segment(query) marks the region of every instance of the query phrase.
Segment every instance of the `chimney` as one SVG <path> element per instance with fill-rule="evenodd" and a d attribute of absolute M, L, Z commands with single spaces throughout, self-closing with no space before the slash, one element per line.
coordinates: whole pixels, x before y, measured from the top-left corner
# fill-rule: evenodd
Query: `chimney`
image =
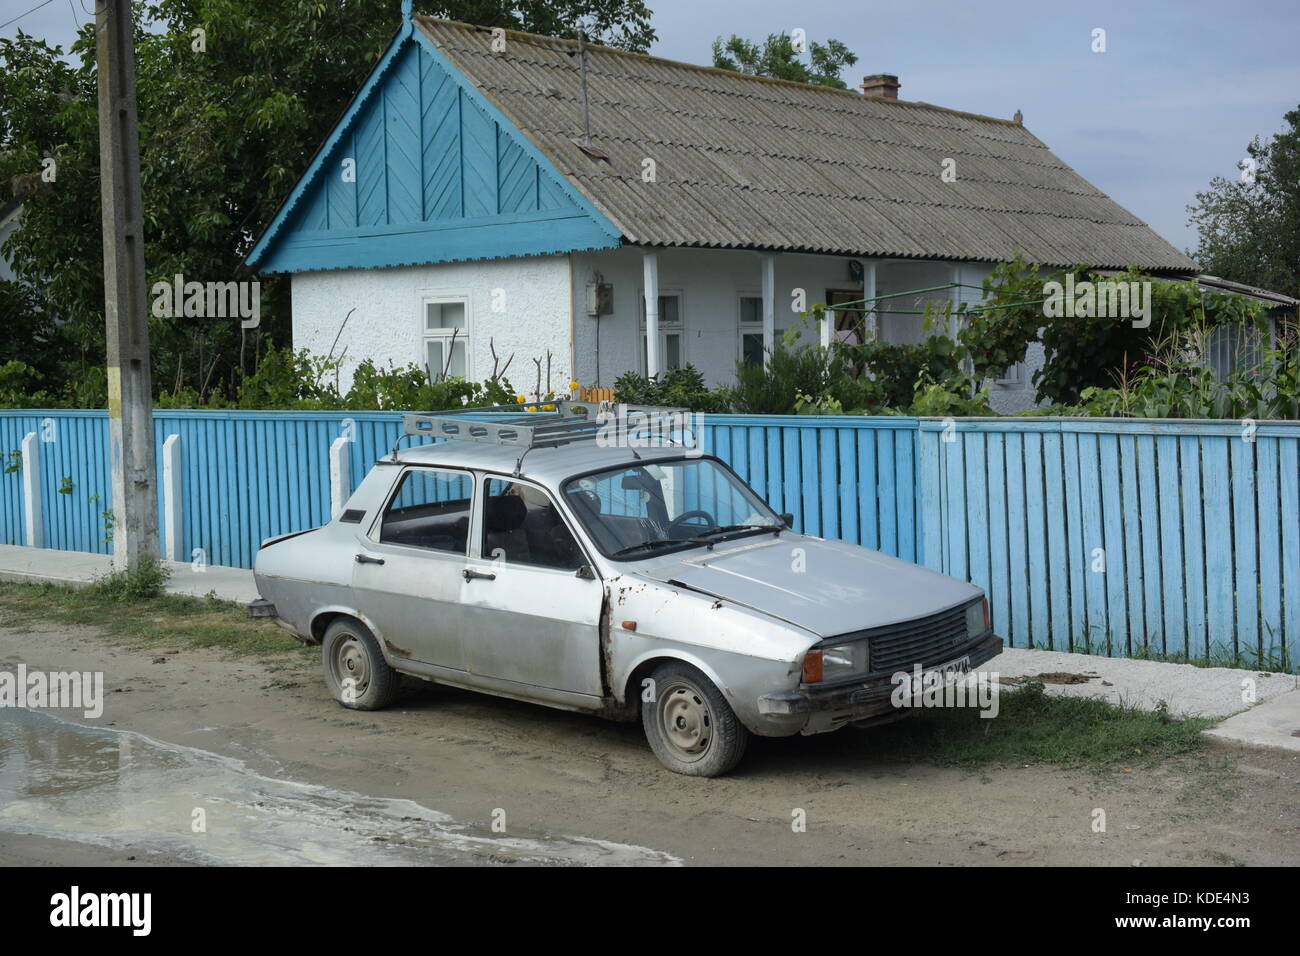
<path fill-rule="evenodd" d="M 897 76 L 889 74 L 876 74 L 865 77 L 860 87 L 864 94 L 897 99 L 899 90 L 901 85 Z"/>

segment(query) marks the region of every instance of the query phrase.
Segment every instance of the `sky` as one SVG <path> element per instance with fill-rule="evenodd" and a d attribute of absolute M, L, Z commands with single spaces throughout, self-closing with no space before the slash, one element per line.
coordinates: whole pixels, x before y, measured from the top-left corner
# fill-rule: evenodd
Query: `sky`
<path fill-rule="evenodd" d="M 1289 0 L 1238 2 L 1127 0 L 1013 2 L 1009 0 L 744 0 L 647 0 L 659 38 L 651 53 L 688 62 L 710 64 L 713 38 L 736 33 L 753 39 L 802 28 L 810 41 L 841 40 L 860 58 L 843 76 L 854 87 L 869 73 L 893 73 L 901 77 L 900 97 L 1007 119 L 1021 109 L 1025 125 L 1063 161 L 1182 250 L 1195 250 L 1196 232 L 1187 225 L 1186 207 L 1214 176 L 1235 177 L 1250 139 L 1281 131 L 1284 112 L 1300 107 L 1300 2 Z M 93 19 L 93 0 L 52 0 L 0 31 L 12 37 L 18 29 L 68 47 L 76 24 Z M 0 0 L 0 24 L 24 13 L 41 0 Z M 1095 30 L 1104 30 L 1105 52 L 1093 52 Z"/>

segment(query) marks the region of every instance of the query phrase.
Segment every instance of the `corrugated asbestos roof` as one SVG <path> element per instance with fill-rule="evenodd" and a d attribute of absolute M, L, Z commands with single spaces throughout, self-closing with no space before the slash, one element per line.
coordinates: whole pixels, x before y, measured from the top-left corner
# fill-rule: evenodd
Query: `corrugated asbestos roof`
<path fill-rule="evenodd" d="M 507 31 L 505 52 L 492 52 L 489 29 L 418 16 L 417 26 L 634 244 L 750 248 L 854 255 L 1004 261 L 1020 252 L 1033 263 L 1124 268 L 1131 263 L 1152 270 L 1195 270 L 1196 264 L 1059 160 L 1030 132 L 1017 123 L 915 103 L 755 77 L 591 45 L 587 47 L 592 143 L 608 154 L 608 161 L 590 158 L 571 141 L 582 133 L 581 81 L 576 41 Z M 941 163 L 955 158 L 957 182 L 941 181 Z M 655 161 L 657 182 L 642 181 L 644 159 Z"/>

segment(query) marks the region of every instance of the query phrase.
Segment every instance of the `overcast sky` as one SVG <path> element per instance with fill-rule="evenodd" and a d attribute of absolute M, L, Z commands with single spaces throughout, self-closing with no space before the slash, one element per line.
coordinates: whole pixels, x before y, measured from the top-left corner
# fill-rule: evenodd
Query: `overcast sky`
<path fill-rule="evenodd" d="M 648 0 L 659 39 L 654 54 L 689 62 L 710 63 L 713 37 L 735 33 L 754 38 L 802 27 L 810 40 L 841 39 L 860 57 L 845 79 L 855 86 L 866 73 L 889 72 L 901 77 L 900 97 L 1008 119 L 1020 108 L 1026 126 L 1063 160 L 1180 248 L 1194 249 L 1197 240 L 1186 224 L 1185 207 L 1215 175 L 1238 176 L 1236 165 L 1253 135 L 1270 136 L 1281 129 L 1283 113 L 1300 105 L 1300 4 L 1293 0 L 1254 0 L 1232 3 L 1203 0 L 1093 0 L 1089 2 L 914 0 L 743 0 Z M 75 23 L 89 20 L 93 0 L 54 0 L 0 31 L 10 37 L 19 30 L 68 46 Z M 0 24 L 28 10 L 40 0 L 0 0 Z M 1106 52 L 1092 53 L 1093 30 L 1105 29 Z"/>

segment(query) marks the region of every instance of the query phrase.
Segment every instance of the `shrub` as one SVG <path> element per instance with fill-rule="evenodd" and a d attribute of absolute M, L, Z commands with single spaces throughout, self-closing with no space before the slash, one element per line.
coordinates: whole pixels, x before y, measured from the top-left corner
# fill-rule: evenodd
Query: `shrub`
<path fill-rule="evenodd" d="M 653 377 L 647 377 L 635 372 L 626 373 L 614 382 L 615 398 L 619 403 L 681 407 L 700 412 L 724 412 L 728 410 L 728 398 L 725 391 L 710 391 L 705 384 L 702 374 L 691 364 L 680 368 L 667 370 Z"/>
<path fill-rule="evenodd" d="M 171 573 L 169 568 L 156 558 L 141 558 L 135 568 L 118 570 L 96 578 L 88 590 L 93 596 L 118 602 L 127 603 L 149 600 L 162 595 Z"/>

